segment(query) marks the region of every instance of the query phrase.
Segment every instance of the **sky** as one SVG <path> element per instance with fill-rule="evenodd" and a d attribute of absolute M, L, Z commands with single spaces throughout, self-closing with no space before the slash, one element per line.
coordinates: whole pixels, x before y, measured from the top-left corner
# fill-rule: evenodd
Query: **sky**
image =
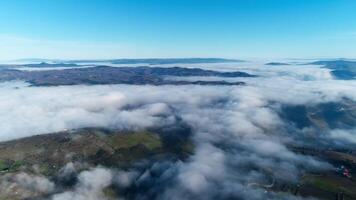
<path fill-rule="evenodd" d="M 136 58 L 204 57 L 249 58 L 296 58 L 341 57 L 356 58 L 356 1 L 352 0 L 103 0 L 0 0 L 0 60 L 6 60 L 26 58 L 81 59 Z"/>

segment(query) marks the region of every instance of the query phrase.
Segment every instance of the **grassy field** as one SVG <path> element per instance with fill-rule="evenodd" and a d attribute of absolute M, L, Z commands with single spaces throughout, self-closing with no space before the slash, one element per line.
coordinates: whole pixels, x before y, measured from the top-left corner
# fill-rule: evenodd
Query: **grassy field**
<path fill-rule="evenodd" d="M 303 178 L 302 188 L 301 189 L 301 193 L 307 196 L 311 195 L 316 196 L 320 195 L 321 199 L 327 199 L 334 200 L 338 193 L 343 193 L 346 200 L 350 199 L 356 199 L 356 184 L 355 180 L 347 178 L 331 172 L 331 173 L 316 176 L 314 175 L 308 175 Z"/>
<path fill-rule="evenodd" d="M 142 145 L 146 147 L 147 149 L 152 150 L 162 147 L 162 143 L 158 135 L 154 134 L 155 133 L 143 132 L 139 132 L 137 133 L 131 133 L 123 135 L 111 136 L 108 141 L 109 145 L 110 145 L 115 149 L 124 149 L 131 148 L 138 145 Z"/>

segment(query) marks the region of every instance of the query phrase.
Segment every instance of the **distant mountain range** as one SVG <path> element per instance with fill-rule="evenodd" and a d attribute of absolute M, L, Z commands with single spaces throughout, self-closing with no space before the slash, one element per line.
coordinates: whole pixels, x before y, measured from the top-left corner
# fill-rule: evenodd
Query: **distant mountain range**
<path fill-rule="evenodd" d="M 254 77 L 256 76 L 243 72 L 221 72 L 196 68 L 191 68 L 173 67 L 169 68 L 155 67 L 121 67 L 97 66 L 96 67 L 82 68 L 70 68 L 62 70 L 51 70 L 31 71 L 27 71 L 5 68 L 2 69 L 0 75 L 0 81 L 22 80 L 27 82 L 34 86 L 47 86 L 68 85 L 85 84 L 89 85 L 96 84 L 130 84 L 141 85 L 145 84 L 156 85 L 165 85 L 169 84 L 176 85 L 194 84 L 205 85 L 241 85 L 245 83 L 241 82 L 211 81 L 178 81 L 166 79 L 166 76 L 177 76 L 181 77 L 190 76 L 198 76 L 237 77 Z M 49 64 L 45 64 L 47 67 Z"/>
<path fill-rule="evenodd" d="M 266 63 L 266 65 L 278 66 L 283 65 L 290 65 L 288 63 L 274 62 L 268 62 L 270 63 Z"/>
<path fill-rule="evenodd" d="M 349 80 L 356 79 L 356 61 L 342 60 L 331 60 L 327 61 L 317 61 L 310 64 L 320 65 L 324 65 L 324 67 L 332 70 L 331 72 L 334 77 L 340 79 L 345 80 Z"/>
<path fill-rule="evenodd" d="M 152 65 L 161 64 L 189 64 L 210 63 L 226 63 L 245 62 L 242 60 L 233 59 L 215 58 L 159 58 L 137 59 L 106 59 L 100 60 L 102 59 L 86 60 L 87 59 L 79 60 L 58 60 L 42 59 L 35 58 L 31 59 L 21 59 L 16 61 L 27 62 L 44 62 L 65 63 L 102 63 L 123 64 L 148 64 Z"/>

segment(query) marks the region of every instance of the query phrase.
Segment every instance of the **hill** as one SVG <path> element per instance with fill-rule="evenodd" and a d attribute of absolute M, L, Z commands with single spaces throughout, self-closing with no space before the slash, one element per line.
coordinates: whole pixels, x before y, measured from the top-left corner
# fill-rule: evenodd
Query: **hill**
<path fill-rule="evenodd" d="M 130 84 L 141 85 L 145 84 L 156 85 L 164 85 L 168 84 L 177 85 L 193 84 L 208 85 L 242 85 L 243 82 L 210 81 L 173 81 L 165 79 L 166 76 L 207 76 L 230 77 L 254 77 L 256 76 L 243 72 L 221 72 L 196 68 L 189 68 L 173 67 L 169 68 L 155 67 L 154 68 L 148 67 L 120 67 L 98 66 L 97 67 L 81 68 L 74 68 L 59 70 L 28 71 L 9 69 L 1 69 L 0 80 L 1 81 L 22 80 L 28 82 L 34 86 L 50 86 L 65 85 L 86 84 L 90 85 L 95 84 Z"/>
<path fill-rule="evenodd" d="M 337 60 L 332 60 L 328 61 L 317 61 L 310 64 L 320 65 L 324 65 L 324 67 L 332 70 L 331 72 L 333 76 L 337 78 L 337 79 L 348 80 L 356 79 L 356 63 L 355 61 Z"/>

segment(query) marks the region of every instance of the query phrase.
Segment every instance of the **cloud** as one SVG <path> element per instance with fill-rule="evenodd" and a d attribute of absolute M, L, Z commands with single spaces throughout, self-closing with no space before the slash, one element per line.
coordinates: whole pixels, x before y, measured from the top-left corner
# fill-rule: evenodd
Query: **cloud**
<path fill-rule="evenodd" d="M 112 174 L 110 170 L 98 167 L 89 171 L 85 171 L 81 172 L 78 176 L 78 183 L 75 187 L 74 191 L 70 191 L 58 194 L 55 194 L 52 198 L 52 200 L 97 200 L 102 199 L 102 200 L 106 199 L 103 193 L 103 189 L 110 185 L 112 180 Z"/>
<path fill-rule="evenodd" d="M 340 140 L 346 143 L 356 144 L 356 131 L 354 130 L 332 130 L 329 137 L 331 137 L 333 139 Z"/>
<path fill-rule="evenodd" d="M 8 174 L 0 176 L 0 193 L 1 197 L 4 195 L 9 197 L 25 199 L 33 196 L 37 196 L 43 194 L 47 194 L 53 192 L 55 189 L 55 184 L 43 176 L 34 175 L 22 172 L 12 176 Z"/>
<path fill-rule="evenodd" d="M 275 181 L 291 183 L 296 183 L 301 174 L 309 170 L 324 170 L 330 168 L 329 164 L 312 157 L 297 154 L 288 148 L 290 144 L 307 143 L 301 134 L 305 130 L 291 129 L 289 123 L 279 115 L 283 105 L 315 105 L 328 102 L 338 102 L 346 98 L 356 102 L 356 82 L 333 80 L 324 69 L 307 67 L 306 72 L 295 67 L 286 69 L 282 68 L 264 69 L 250 67 L 246 70 L 260 71 L 263 76 L 252 79 L 243 79 L 249 84 L 245 86 L 202 86 L 196 85 L 174 86 L 159 86 L 107 85 L 85 86 L 81 85 L 52 87 L 30 87 L 20 82 L 0 83 L 0 92 L 7 95 L 0 96 L 0 140 L 8 140 L 28 136 L 90 126 L 107 127 L 117 129 L 131 129 L 135 130 L 173 126 L 178 122 L 178 118 L 192 128 L 195 153 L 185 161 L 173 160 L 148 164 L 141 168 L 117 172 L 99 167 L 79 174 L 77 183 L 73 189 L 53 196 L 54 200 L 81 199 L 104 199 L 102 189 L 113 184 L 121 190 L 131 191 L 136 199 L 281 199 L 278 195 L 272 191 L 266 192 L 264 187 L 271 184 Z M 348 141 L 353 141 L 353 133 L 333 129 L 328 136 L 346 145 Z M 70 163 L 63 170 L 63 174 L 69 174 L 75 171 Z M 298 199 L 298 197 L 286 195 L 284 199 Z M 317 135 L 314 137 L 325 138 Z"/>
<path fill-rule="evenodd" d="M 124 188 L 124 189 L 129 187 L 133 184 L 135 180 L 139 175 L 139 173 L 135 171 L 119 171 L 115 173 L 115 177 L 113 179 L 114 184 L 118 185 L 120 188 Z"/>
<path fill-rule="evenodd" d="M 44 177 L 36 176 L 32 176 L 28 174 L 24 173 L 20 173 L 15 176 L 15 182 L 17 182 L 21 187 L 34 191 L 42 193 L 48 193 L 53 191 L 55 185 L 47 179 Z"/>

